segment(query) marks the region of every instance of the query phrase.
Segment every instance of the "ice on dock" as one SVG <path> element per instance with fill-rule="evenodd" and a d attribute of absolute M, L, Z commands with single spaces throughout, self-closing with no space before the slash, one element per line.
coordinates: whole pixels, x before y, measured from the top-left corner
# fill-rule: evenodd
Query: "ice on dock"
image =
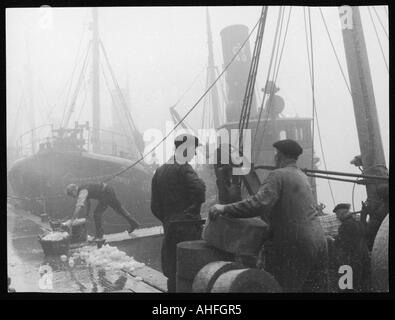
<path fill-rule="evenodd" d="M 68 237 L 70 235 L 66 232 L 51 232 L 42 238 L 42 240 L 49 241 L 59 241 L 64 239 Z"/>
<path fill-rule="evenodd" d="M 129 271 L 133 271 L 144 266 L 146 264 L 135 261 L 133 257 L 129 257 L 125 252 L 119 250 L 115 247 L 106 244 L 99 249 L 94 246 L 86 246 L 79 249 L 72 254 L 74 259 L 81 258 L 87 264 L 96 267 L 102 268 L 106 270 L 125 269 Z"/>

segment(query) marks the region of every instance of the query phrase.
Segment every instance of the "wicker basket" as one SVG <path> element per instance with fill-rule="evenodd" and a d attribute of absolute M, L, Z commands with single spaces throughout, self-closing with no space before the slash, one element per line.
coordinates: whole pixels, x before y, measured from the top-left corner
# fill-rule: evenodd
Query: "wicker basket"
<path fill-rule="evenodd" d="M 85 222 L 80 224 L 74 225 L 72 226 L 72 230 L 69 242 L 72 244 L 84 242 L 88 241 L 87 240 L 87 227 L 86 220 Z M 63 224 L 67 221 L 63 220 L 52 220 L 51 222 L 50 220 L 50 225 L 54 232 L 55 231 L 65 231 L 70 233 L 70 230 L 68 226 L 67 226 Z"/>
<path fill-rule="evenodd" d="M 50 256 L 68 254 L 70 238 L 69 236 L 60 240 L 56 241 L 44 240 L 44 236 L 39 236 L 39 241 L 42 247 L 43 251 L 46 256 Z"/>
<path fill-rule="evenodd" d="M 63 224 L 64 220 L 49 220 L 50 227 L 51 227 L 53 231 L 65 231 L 65 229 L 66 228 L 62 227 L 62 222 Z"/>
<path fill-rule="evenodd" d="M 86 222 L 81 224 L 75 225 L 72 226 L 72 230 L 71 234 L 70 243 L 79 243 L 87 241 L 87 229 Z"/>

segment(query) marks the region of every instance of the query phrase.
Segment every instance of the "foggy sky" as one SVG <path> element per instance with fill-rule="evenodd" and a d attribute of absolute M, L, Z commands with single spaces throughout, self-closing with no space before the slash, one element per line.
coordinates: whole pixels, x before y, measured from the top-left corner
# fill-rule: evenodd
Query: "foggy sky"
<path fill-rule="evenodd" d="M 128 83 L 133 118 L 140 132 L 150 128 L 164 129 L 166 120 L 170 120 L 169 109 L 180 97 L 200 72 L 200 76 L 192 88 L 179 103 L 177 109 L 182 116 L 204 92 L 206 85 L 204 69 L 207 63 L 206 7 L 179 7 L 99 8 L 99 32 L 120 86 L 125 87 Z M 39 9 L 6 9 L 7 122 L 8 145 L 13 145 L 17 136 L 29 129 L 33 115 L 36 126 L 61 119 L 65 105 L 69 82 L 78 52 L 80 56 L 69 97 L 73 90 L 91 34 L 88 28 L 91 17 L 91 8 L 53 8 L 52 13 L 52 25 L 42 26 L 43 11 Z M 314 57 L 316 105 L 328 170 L 334 170 L 359 173 L 349 162 L 355 155 L 360 154 L 351 97 L 342 77 L 321 19 L 319 8 L 311 8 Z M 280 90 L 278 94 L 285 99 L 285 115 L 312 117 L 312 96 L 308 67 L 302 7 L 293 7 L 287 39 L 277 81 Z M 362 7 L 361 12 L 385 154 L 388 167 L 389 147 L 389 126 L 388 75 L 367 9 Z M 261 7 L 210 7 L 216 66 L 221 70 L 223 66 L 220 30 L 231 24 L 245 24 L 251 30 L 259 18 Z M 279 7 L 269 7 L 257 79 L 257 88 L 263 88 L 266 79 Z M 343 69 L 348 74 L 337 7 L 322 8 Z M 77 118 L 85 95 L 86 102 L 79 121 L 89 120 L 91 112 L 88 72 L 84 82 L 87 89 L 82 90 L 71 123 Z M 103 77 L 101 77 L 101 90 L 102 126 L 111 126 L 110 98 Z M 336 202 L 351 202 L 352 184 L 332 182 Z M 331 211 L 333 207 L 326 180 L 317 180 L 319 200 L 327 205 L 327 211 Z M 202 103 L 186 121 L 196 129 L 201 125 Z M 376 17 L 372 11 L 388 64 L 388 41 Z M 357 210 L 365 197 L 365 188 L 356 185 L 355 202 Z M 388 21 L 384 7 L 375 7 L 382 21 L 388 31 Z M 18 107 L 23 100 L 33 100 L 34 110 L 28 107 L 20 109 L 18 116 Z M 323 159 L 317 134 L 315 148 L 317 155 Z M 26 66 L 30 66 L 32 78 L 27 77 Z M 254 33 L 250 40 L 251 53 L 255 37 Z"/>

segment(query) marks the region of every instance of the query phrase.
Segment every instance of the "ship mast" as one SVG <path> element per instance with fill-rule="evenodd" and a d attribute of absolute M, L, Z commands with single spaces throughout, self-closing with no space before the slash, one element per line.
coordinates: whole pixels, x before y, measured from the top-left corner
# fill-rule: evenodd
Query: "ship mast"
<path fill-rule="evenodd" d="M 100 153 L 100 99 L 99 95 L 100 91 L 99 70 L 99 62 L 100 56 L 99 45 L 98 20 L 98 10 L 95 6 L 92 10 L 92 109 L 93 133 L 92 140 L 93 152 Z"/>
<path fill-rule="evenodd" d="M 35 124 L 35 113 L 34 98 L 34 94 L 33 85 L 34 87 L 31 65 L 30 45 L 29 34 L 27 37 L 26 44 L 27 62 L 25 66 L 26 77 L 27 81 L 27 88 L 28 96 L 27 100 L 28 100 L 27 104 L 29 112 L 29 117 L 31 133 L 31 140 L 32 154 L 35 154 L 36 150 L 35 143 L 36 145 Z"/>
<path fill-rule="evenodd" d="M 385 157 L 381 137 L 375 100 L 366 46 L 361 20 L 359 7 L 355 6 L 351 7 L 340 7 L 340 14 L 347 14 L 352 23 L 345 24 L 343 19 L 342 31 L 350 82 L 354 109 L 364 173 L 368 174 L 385 175 L 385 170 L 378 171 L 379 166 L 385 166 Z M 377 199 L 376 188 L 373 184 L 366 184 L 368 198 L 373 199 Z"/>
<path fill-rule="evenodd" d="M 208 81 L 207 86 L 215 81 L 216 77 L 216 71 L 214 62 L 213 45 L 212 35 L 211 28 L 209 12 L 208 8 L 206 8 L 206 22 L 207 26 L 208 48 L 208 58 L 207 79 Z M 216 86 L 214 85 L 210 93 L 212 112 L 213 110 L 213 120 L 214 128 L 218 128 L 220 124 L 219 117 L 219 111 L 218 113 L 219 105 L 219 101 L 218 90 Z"/>

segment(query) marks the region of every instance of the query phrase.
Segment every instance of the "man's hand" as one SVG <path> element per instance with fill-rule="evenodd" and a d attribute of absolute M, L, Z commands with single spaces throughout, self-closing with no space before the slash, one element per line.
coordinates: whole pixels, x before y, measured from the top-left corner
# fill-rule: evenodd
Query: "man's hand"
<path fill-rule="evenodd" d="M 216 204 L 210 208 L 208 216 L 210 220 L 215 221 L 219 215 L 223 213 L 224 211 L 225 206 L 220 204 Z"/>

